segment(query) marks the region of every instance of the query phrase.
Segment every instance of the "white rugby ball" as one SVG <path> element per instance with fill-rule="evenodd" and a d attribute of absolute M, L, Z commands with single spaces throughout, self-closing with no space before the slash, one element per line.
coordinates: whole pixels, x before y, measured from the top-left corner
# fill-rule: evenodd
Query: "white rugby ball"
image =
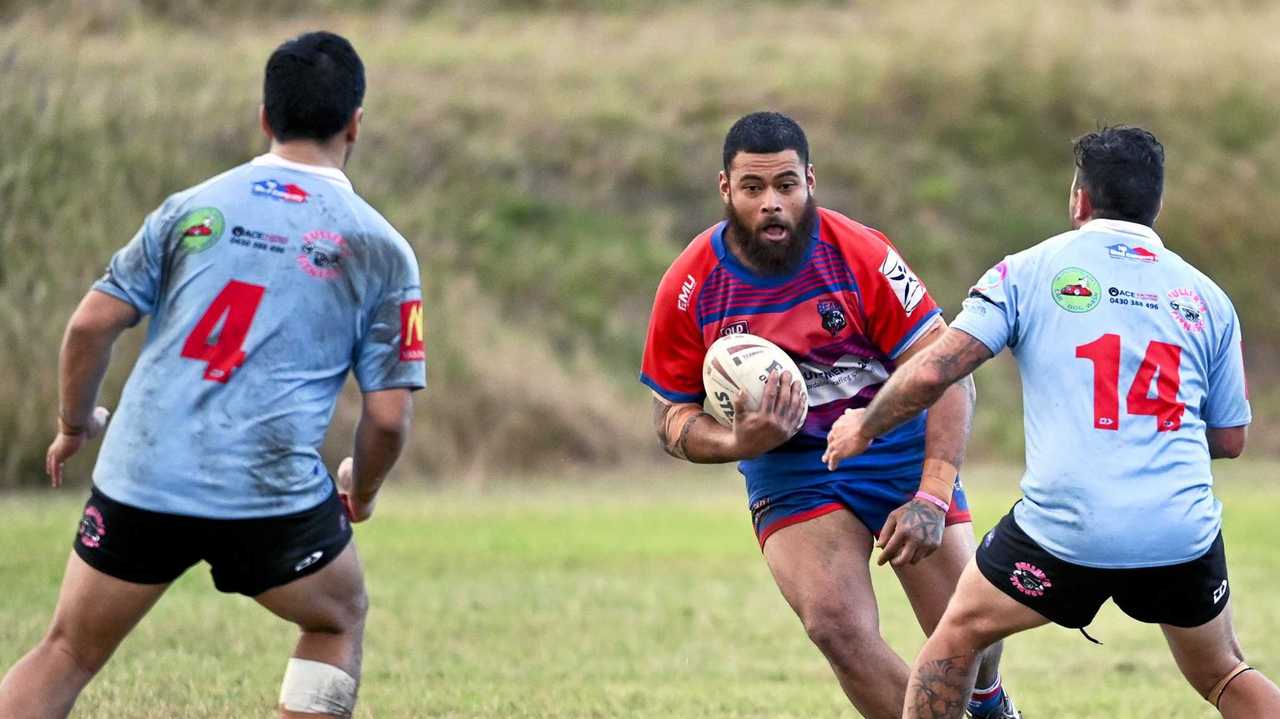
<path fill-rule="evenodd" d="M 704 388 L 707 396 L 706 409 L 722 425 L 733 426 L 733 400 L 741 388 L 748 392 L 747 406 L 754 409 L 759 407 L 763 389 L 771 371 L 777 370 L 779 376 L 789 371 L 793 381 L 798 381 L 805 394 L 805 410 L 797 426 L 802 426 L 808 409 L 808 397 L 803 378 L 796 364 L 786 352 L 768 340 L 751 334 L 742 333 L 721 337 L 709 347 L 704 358 L 703 370 Z"/>

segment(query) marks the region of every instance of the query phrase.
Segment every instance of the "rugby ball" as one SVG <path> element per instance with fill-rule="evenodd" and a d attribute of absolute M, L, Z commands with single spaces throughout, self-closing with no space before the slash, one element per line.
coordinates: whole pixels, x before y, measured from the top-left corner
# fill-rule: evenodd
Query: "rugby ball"
<path fill-rule="evenodd" d="M 759 407 L 763 389 L 771 371 L 776 370 L 779 375 L 789 371 L 793 380 L 800 382 L 803 390 L 804 381 L 798 367 L 789 355 L 779 347 L 766 339 L 750 334 L 743 333 L 724 336 L 713 343 L 706 353 L 703 365 L 704 388 L 707 396 L 706 409 L 722 425 L 733 426 L 733 400 L 741 388 L 748 392 L 747 406 L 753 409 Z M 805 389 L 805 411 L 797 426 L 802 426 L 808 409 L 807 389 Z"/>

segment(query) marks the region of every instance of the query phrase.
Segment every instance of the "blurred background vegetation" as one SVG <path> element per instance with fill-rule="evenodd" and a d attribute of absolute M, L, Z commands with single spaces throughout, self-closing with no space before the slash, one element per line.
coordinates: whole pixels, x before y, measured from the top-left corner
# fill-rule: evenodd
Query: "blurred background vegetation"
<path fill-rule="evenodd" d="M 1269 381 L 1280 373 L 1280 302 L 1270 284 L 1280 263 L 1275 241 L 1280 220 L 1280 9 L 1271 3 L 1150 0 L 1056 3 L 935 1 L 930 3 L 517 0 L 435 1 L 63 0 L 0 2 L 0 487 L 38 483 L 55 412 L 57 350 L 66 317 L 113 252 L 164 197 L 263 151 L 256 120 L 264 61 L 279 41 L 309 29 L 329 29 L 347 35 L 364 57 L 369 79 L 364 133 L 348 170 L 357 188 L 412 241 L 424 269 L 431 387 L 421 398 L 406 474 L 461 481 L 580 465 L 610 466 L 654 456 L 646 391 L 635 380 L 652 293 L 663 270 L 690 238 L 723 214 L 715 187 L 723 133 L 740 114 L 767 107 L 794 115 L 810 134 L 820 202 L 887 232 L 952 317 L 967 286 L 1000 257 L 1065 229 L 1072 138 L 1101 124 L 1130 123 L 1152 128 L 1168 148 L 1166 207 L 1157 228 L 1170 246 L 1206 271 L 1233 296 L 1244 323 L 1255 414 L 1254 451 L 1276 451 L 1280 395 Z M 983 369 L 974 455 L 1020 462 L 1019 387 L 1009 362 Z M 330 458 L 349 445 L 356 395 L 348 391 L 330 436 Z M 118 353 L 103 398 L 112 404 L 142 335 L 134 331 Z"/>

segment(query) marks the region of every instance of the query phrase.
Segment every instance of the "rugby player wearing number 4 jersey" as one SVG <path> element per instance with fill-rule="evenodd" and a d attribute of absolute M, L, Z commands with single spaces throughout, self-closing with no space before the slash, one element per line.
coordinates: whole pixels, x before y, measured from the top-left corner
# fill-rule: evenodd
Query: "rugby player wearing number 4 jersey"
<path fill-rule="evenodd" d="M 271 152 L 168 199 L 118 253 L 71 318 L 62 349 L 59 430 L 46 459 L 54 487 L 63 479 L 63 463 L 102 430 L 107 410 L 93 406 L 116 337 L 146 314 L 151 316 L 145 344 L 106 435 L 51 626 L 42 642 L 14 666 L 0 684 L 0 719 L 65 717 L 86 684 L 175 579 L 200 560 L 208 562 L 218 590 L 249 596 L 302 631 L 283 680 L 279 708 L 282 717 L 348 717 L 354 711 L 367 598 L 349 523 L 369 519 L 380 486 L 403 446 L 411 416 L 411 391 L 425 386 L 419 271 L 410 245 L 354 191 L 342 170 L 358 134 L 365 83 L 362 62 L 345 38 L 313 32 L 281 45 L 267 61 L 261 124 L 271 143 Z M 339 466 L 336 489 L 317 452 L 349 369 L 365 395 L 353 454 Z"/>
<path fill-rule="evenodd" d="M 697 236 L 662 278 L 654 305 L 640 379 L 654 391 L 655 428 L 669 454 L 695 462 L 740 462 L 758 540 L 775 581 L 830 664 L 847 696 L 864 716 L 876 719 L 900 716 L 909 668 L 881 638 L 868 564 L 877 533 L 883 550 L 878 561 L 892 563 L 924 631 L 932 631 L 974 546 L 967 504 L 956 475 L 971 421 L 972 384 L 959 384 L 933 412 L 879 438 L 872 452 L 829 473 L 820 462 L 827 430 L 845 408 L 865 406 L 897 365 L 933 342 L 946 328 L 936 304 L 884 235 L 837 213 L 815 206 L 815 178 L 804 133 L 793 120 L 777 113 L 755 113 L 738 120 L 725 138 L 720 188 L 727 219 Z M 703 411 L 702 362 L 708 347 L 720 337 L 737 331 L 765 337 L 789 353 L 805 377 L 771 376 L 760 408 L 747 408 L 742 395 L 734 399 L 734 427 L 722 427 Z M 987 690 L 976 697 L 971 710 L 979 717 L 1017 717 L 1016 711 L 1002 690 L 997 669 L 999 648 L 987 652 L 980 678 Z M 810 406 L 803 427 L 796 428 L 804 408 L 799 382 L 806 382 Z"/>
<path fill-rule="evenodd" d="M 959 717 L 974 682 L 977 655 L 992 641 L 1051 622 L 1083 630 L 1108 598 L 1138 621 L 1160 624 L 1179 668 L 1192 686 L 1227 718 L 1280 717 L 1280 689 L 1246 664 L 1232 627 L 1220 504 L 1212 492 L 1211 459 L 1239 456 L 1251 417 L 1246 395 L 1239 320 L 1227 296 L 1217 285 L 1166 247 L 1152 228 L 1161 205 L 1164 151 L 1153 135 L 1139 128 L 1106 128 L 1078 139 L 1069 207 L 1073 230 L 1006 258 L 978 281 L 948 333 L 896 372 L 869 407 L 847 413 L 832 427 L 826 457 L 832 464 L 863 451 L 874 437 L 909 419 L 1007 345 L 1018 362 L 1024 390 L 1027 467 L 1022 483 L 1024 498 L 983 540 L 938 628 L 915 661 L 903 715 L 915 718 Z"/>

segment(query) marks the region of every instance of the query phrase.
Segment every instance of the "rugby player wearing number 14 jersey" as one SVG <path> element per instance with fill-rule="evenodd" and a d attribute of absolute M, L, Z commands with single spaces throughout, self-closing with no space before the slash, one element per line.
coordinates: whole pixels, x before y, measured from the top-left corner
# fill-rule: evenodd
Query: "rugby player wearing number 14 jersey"
<path fill-rule="evenodd" d="M 949 332 L 895 374 L 868 408 L 847 412 L 831 430 L 827 458 L 833 462 L 858 454 L 875 437 L 911 417 L 1007 345 L 1018 362 L 1024 391 L 1027 467 L 1022 483 L 1024 498 L 983 540 L 939 626 L 916 659 L 903 716 L 917 718 L 959 717 L 974 680 L 977 654 L 992 641 L 1051 622 L 1083 630 L 1109 597 L 1133 619 L 1160 625 L 1180 669 L 1195 689 L 1230 719 L 1280 718 L 1280 689 L 1246 664 L 1232 628 L 1220 503 L 1213 495 L 1210 459 L 1240 455 L 1251 416 L 1246 396 L 1239 320 L 1228 297 L 1215 283 L 1167 248 L 1152 227 L 1161 205 L 1164 150 L 1152 134 L 1137 128 L 1107 128 L 1079 139 L 1069 206 L 1073 230 L 1006 258 L 978 281 Z"/>
<path fill-rule="evenodd" d="M 758 541 L 780 590 L 830 664 L 847 696 L 865 717 L 880 719 L 899 717 L 909 668 L 882 639 L 868 565 L 876 534 L 883 549 L 879 563 L 891 562 L 926 633 L 935 625 L 974 546 L 966 500 L 956 474 L 968 432 L 972 406 L 971 386 L 960 385 L 927 418 L 920 413 L 904 427 L 879 438 L 872 452 L 829 473 L 820 460 L 827 430 L 845 408 L 865 406 L 898 365 L 936 339 L 945 327 L 936 304 L 884 235 L 832 211 L 815 206 L 815 181 L 804 132 L 793 120 L 777 113 L 754 113 L 737 121 L 725 138 L 720 188 L 728 219 L 695 237 L 662 279 L 654 305 L 640 379 L 654 391 L 655 428 L 669 454 L 695 462 L 741 462 Z M 702 364 L 707 348 L 723 335 L 748 332 L 775 342 L 794 359 L 805 377 L 773 376 L 766 385 L 764 407 L 748 408 L 736 397 L 733 429 L 720 426 L 703 411 Z M 971 707 L 976 717 L 1017 717 L 999 682 L 997 647 L 983 661 L 983 688 Z M 804 425 L 797 430 L 805 395 L 792 386 L 805 381 L 810 405 Z"/>
<path fill-rule="evenodd" d="M 366 604 L 363 575 L 348 522 L 369 519 L 378 490 L 401 450 L 411 418 L 411 391 L 426 385 L 419 272 L 411 246 L 354 191 L 342 170 L 358 133 L 365 82 L 362 62 L 345 38 L 314 32 L 281 45 L 267 62 L 261 125 L 271 141 L 271 152 L 168 199 L 118 253 L 71 318 L 62 350 L 60 430 L 48 454 L 48 471 L 57 487 L 66 460 L 102 429 L 105 410 L 93 406 L 115 340 L 123 330 L 150 314 L 146 341 L 106 436 L 48 635 L 0 682 L 0 719 L 67 716 L 79 693 L 172 582 L 198 561 L 208 561 L 218 590 L 246 595 L 302 630 L 284 676 L 279 708 L 283 717 L 348 717 L 356 701 Z M 348 371 L 353 370 L 365 398 L 353 455 L 338 468 L 338 490 L 317 454 Z"/>

